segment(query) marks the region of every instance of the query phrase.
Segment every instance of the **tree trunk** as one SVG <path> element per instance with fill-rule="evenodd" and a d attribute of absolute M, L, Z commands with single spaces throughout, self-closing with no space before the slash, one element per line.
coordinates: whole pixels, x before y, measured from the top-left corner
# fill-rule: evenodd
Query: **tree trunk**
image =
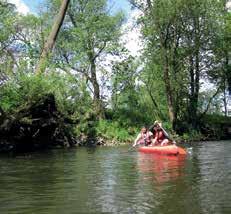
<path fill-rule="evenodd" d="M 56 19 L 53 25 L 50 33 L 45 44 L 41 54 L 40 59 L 35 72 L 37 73 L 41 73 L 45 71 L 46 67 L 46 64 L 49 57 L 50 52 L 51 53 L 57 38 L 58 34 L 63 22 L 70 0 L 63 0 L 58 14 Z"/>
<path fill-rule="evenodd" d="M 169 115 L 170 123 L 171 121 L 173 128 L 175 125 L 174 126 L 175 121 L 174 107 L 173 102 L 173 96 L 172 92 L 170 79 L 169 72 L 169 66 L 168 57 L 165 48 L 164 59 L 163 68 L 164 80 L 166 93 L 168 106 Z"/>
<path fill-rule="evenodd" d="M 199 66 L 200 60 L 200 55 L 199 50 L 198 48 L 196 55 L 196 63 L 195 78 L 195 112 L 197 115 L 198 101 L 199 96 L 200 82 L 199 84 L 200 78 L 200 64 Z"/>
<path fill-rule="evenodd" d="M 194 44 L 195 42 L 194 52 L 192 49 L 192 52 L 189 61 L 190 59 L 190 66 L 189 70 L 190 74 L 190 100 L 188 109 L 188 115 L 189 123 L 193 128 L 197 128 L 198 118 L 198 113 L 197 115 L 198 109 L 198 102 L 199 96 L 200 82 L 200 37 L 199 32 L 200 34 L 199 20 L 200 19 L 196 18 L 194 20 L 195 31 L 194 29 Z"/>
<path fill-rule="evenodd" d="M 229 66 L 229 61 L 228 52 L 226 52 L 225 55 L 226 55 L 225 60 L 225 72 L 223 80 L 223 85 L 224 83 L 223 88 L 224 86 L 223 91 L 224 99 L 223 97 L 224 104 L 225 116 L 228 116 L 227 102 L 226 87 L 227 89 L 226 81 L 228 80 L 227 75 L 229 71 L 228 72 Z"/>
<path fill-rule="evenodd" d="M 227 105 L 226 91 L 226 85 L 224 80 L 224 87 L 223 92 L 224 96 L 223 94 L 224 98 L 223 97 L 224 104 L 224 113 L 226 117 L 228 116 Z"/>
<path fill-rule="evenodd" d="M 91 80 L 93 87 L 93 99 L 96 110 L 96 112 L 98 116 L 99 119 L 105 118 L 105 114 L 102 102 L 100 96 L 100 89 L 97 79 L 96 72 L 96 68 L 95 61 L 93 60 L 91 60 L 91 66 L 90 70 L 91 74 Z"/>
<path fill-rule="evenodd" d="M 195 58 L 195 66 L 193 60 L 193 56 L 190 57 L 190 100 L 188 109 L 188 113 L 189 123 L 193 126 L 191 127 L 196 128 L 198 116 L 197 114 L 198 108 L 199 89 L 200 72 L 199 63 L 199 51 L 197 51 Z"/>

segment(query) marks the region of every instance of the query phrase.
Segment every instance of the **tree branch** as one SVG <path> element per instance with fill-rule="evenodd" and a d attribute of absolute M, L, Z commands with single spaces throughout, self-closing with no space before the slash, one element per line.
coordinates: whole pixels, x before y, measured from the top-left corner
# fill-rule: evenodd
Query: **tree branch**
<path fill-rule="evenodd" d="M 82 68 L 81 70 L 81 68 L 77 68 L 71 64 L 69 60 L 67 55 L 64 53 L 63 56 L 70 69 L 74 70 L 75 71 L 84 75 L 87 79 L 87 80 L 91 80 L 91 78 L 87 73 L 87 69 Z M 59 67 L 69 74 L 73 76 L 73 74 L 71 74 L 71 72 L 64 67 Z"/>
<path fill-rule="evenodd" d="M 215 93 L 214 93 L 212 97 L 210 97 L 209 101 L 205 110 L 201 115 L 201 118 L 206 114 L 209 109 L 210 105 L 211 105 L 212 101 L 217 95 L 219 93 L 222 86 L 220 85 L 217 89 Z"/>
<path fill-rule="evenodd" d="M 104 41 L 103 45 L 100 49 L 96 55 L 95 53 L 95 56 L 93 58 L 94 62 L 96 59 L 102 52 L 105 48 L 107 43 L 108 42 Z"/>

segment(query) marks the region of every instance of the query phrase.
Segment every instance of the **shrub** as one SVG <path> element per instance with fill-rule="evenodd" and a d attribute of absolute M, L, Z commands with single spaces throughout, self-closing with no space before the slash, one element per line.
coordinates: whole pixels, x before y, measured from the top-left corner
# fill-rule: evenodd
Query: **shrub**
<path fill-rule="evenodd" d="M 96 131 L 97 135 L 101 136 L 107 139 L 110 139 L 115 140 L 121 142 L 129 142 L 133 140 L 134 139 L 134 135 L 138 132 L 136 128 L 131 128 L 131 127 L 128 129 L 121 126 L 117 121 L 99 120 L 96 125 Z"/>
<path fill-rule="evenodd" d="M 69 115 L 75 116 L 77 112 L 82 111 L 89 107 L 89 104 L 91 99 L 89 94 L 81 88 L 81 83 L 77 84 L 72 79 L 65 75 L 52 72 L 48 74 L 44 74 L 36 75 L 32 73 L 20 73 L 15 77 L 11 79 L 1 87 L 0 94 L 1 99 L 0 104 L 1 108 L 6 112 L 12 113 L 34 103 L 35 103 L 47 94 L 54 94 L 55 98 L 58 108 L 58 110 L 64 114 Z"/>

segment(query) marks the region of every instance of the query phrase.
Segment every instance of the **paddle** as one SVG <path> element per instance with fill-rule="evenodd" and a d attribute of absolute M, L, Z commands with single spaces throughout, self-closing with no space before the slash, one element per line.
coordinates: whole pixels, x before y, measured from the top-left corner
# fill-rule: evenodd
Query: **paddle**
<path fill-rule="evenodd" d="M 128 151 L 130 151 L 136 148 L 136 144 L 135 146 L 133 145 L 130 147 L 129 147 Z"/>
<path fill-rule="evenodd" d="M 172 142 L 173 144 L 177 144 L 176 143 L 173 139 L 172 140 L 166 130 L 158 123 L 159 126 L 163 132 L 166 138 Z M 151 130 L 154 128 L 154 125 L 153 125 L 148 129 Z"/>
<path fill-rule="evenodd" d="M 174 144 L 176 144 L 176 142 L 172 139 L 170 138 L 168 133 L 166 131 L 161 125 L 160 127 L 164 133 L 164 134 L 167 138 L 169 140 Z"/>
<path fill-rule="evenodd" d="M 133 145 L 127 150 L 130 151 L 133 149 L 136 149 L 137 147 L 138 145 L 139 147 L 143 145 L 142 144 L 138 144 L 140 143 L 134 145 L 134 142 Z M 144 147 L 146 145 L 147 141 L 146 136 L 144 139 Z"/>

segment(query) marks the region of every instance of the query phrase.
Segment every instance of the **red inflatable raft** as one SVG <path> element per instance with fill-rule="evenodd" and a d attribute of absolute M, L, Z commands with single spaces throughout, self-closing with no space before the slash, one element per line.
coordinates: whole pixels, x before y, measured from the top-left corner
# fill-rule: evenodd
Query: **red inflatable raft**
<path fill-rule="evenodd" d="M 145 146 L 139 147 L 138 151 L 141 152 L 148 153 L 152 153 L 168 155 L 185 155 L 187 154 L 186 150 L 182 148 L 175 145 L 168 145 L 166 146 Z"/>

